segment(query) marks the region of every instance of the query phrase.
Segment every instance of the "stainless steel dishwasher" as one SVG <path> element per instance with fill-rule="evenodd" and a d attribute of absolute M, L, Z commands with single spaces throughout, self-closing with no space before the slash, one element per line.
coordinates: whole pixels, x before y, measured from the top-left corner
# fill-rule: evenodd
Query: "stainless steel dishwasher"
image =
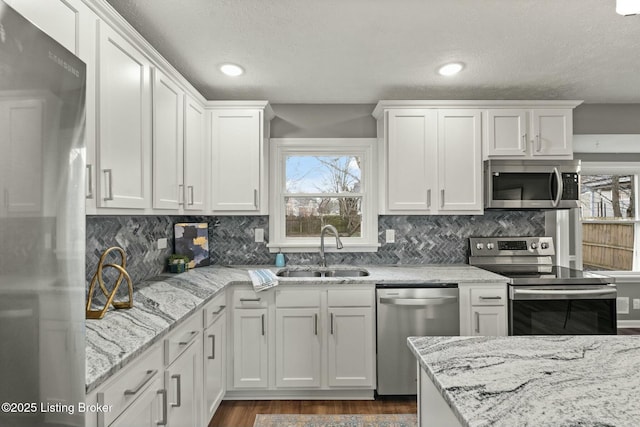
<path fill-rule="evenodd" d="M 411 285 L 407 284 L 377 285 L 376 293 L 377 319 L 377 394 L 382 395 L 417 395 L 417 382 L 416 359 L 407 346 L 407 336 L 456 336 L 460 334 L 459 315 L 459 292 L 457 284 L 434 284 Z"/>

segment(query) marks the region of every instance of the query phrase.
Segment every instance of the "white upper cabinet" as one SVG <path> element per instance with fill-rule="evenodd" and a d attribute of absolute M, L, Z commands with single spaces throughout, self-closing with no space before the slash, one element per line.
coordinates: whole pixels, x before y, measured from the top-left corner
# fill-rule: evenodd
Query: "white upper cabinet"
<path fill-rule="evenodd" d="M 263 108 L 243 108 L 232 102 L 225 108 L 225 102 L 216 103 L 220 108 L 212 108 L 211 133 L 211 174 L 211 205 L 213 213 L 228 214 L 267 214 L 267 152 L 265 148 L 268 132 L 268 123 L 272 115 L 266 102 L 262 102 Z M 231 109 L 231 105 L 237 106 Z"/>
<path fill-rule="evenodd" d="M 183 183 L 183 116 L 184 112 L 183 105 L 184 94 L 180 87 L 158 69 L 154 69 L 153 98 L 153 208 L 160 209 L 177 209 L 184 204 L 185 197 Z"/>
<path fill-rule="evenodd" d="M 207 171 L 206 167 L 207 153 L 207 148 L 205 134 L 205 112 L 202 106 L 192 97 L 187 95 L 185 99 L 184 112 L 184 192 L 185 190 L 184 207 L 185 210 L 204 210 L 206 202 L 206 193 Z"/>
<path fill-rule="evenodd" d="M 481 114 L 479 110 L 465 109 L 438 110 L 438 181 L 440 185 L 439 202 L 438 206 L 440 213 L 451 212 L 483 213 L 482 187 L 481 124 Z"/>
<path fill-rule="evenodd" d="M 99 117 L 98 146 L 99 180 L 98 191 L 98 207 L 133 208 L 147 208 L 150 189 L 151 111 L 150 62 L 144 55 L 106 24 L 100 22 L 99 29 L 98 70 L 99 76 L 98 95 Z"/>
<path fill-rule="evenodd" d="M 387 162 L 387 178 L 386 183 L 387 204 L 389 210 L 427 212 L 431 210 L 432 194 L 437 191 L 435 169 L 431 167 L 437 157 L 437 111 L 426 109 L 409 109 L 407 110 L 393 110 L 388 112 L 388 133 L 385 151 Z"/>
<path fill-rule="evenodd" d="M 532 145 L 532 156 L 562 156 L 573 157 L 572 134 L 573 136 L 572 115 L 572 109 L 537 109 L 532 111 L 532 124 L 531 128 L 534 141 Z"/>
<path fill-rule="evenodd" d="M 534 159 L 538 158 L 553 159 L 573 159 L 572 132 L 573 109 L 580 102 L 564 101 L 564 108 L 511 108 L 491 108 L 486 111 L 487 126 L 486 131 L 485 158 L 522 159 Z M 546 103 L 553 106 L 551 102 Z"/>
<path fill-rule="evenodd" d="M 381 214 L 427 215 L 432 214 L 482 214 L 482 153 L 481 110 L 470 109 L 392 108 L 380 111 L 378 129 L 379 139 L 384 148 L 380 164 Z"/>
<path fill-rule="evenodd" d="M 490 109 L 487 113 L 487 148 L 489 156 L 503 156 L 524 157 L 527 153 L 528 144 L 527 111 L 520 109 Z"/>

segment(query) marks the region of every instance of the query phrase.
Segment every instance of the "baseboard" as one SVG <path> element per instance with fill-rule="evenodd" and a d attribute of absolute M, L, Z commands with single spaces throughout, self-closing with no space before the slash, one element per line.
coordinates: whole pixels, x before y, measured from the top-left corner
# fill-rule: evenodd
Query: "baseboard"
<path fill-rule="evenodd" d="M 227 391 L 223 400 L 374 400 L 374 390 L 370 389 L 364 390 L 239 390 Z"/>
<path fill-rule="evenodd" d="M 640 328 L 640 320 L 618 320 L 617 323 L 617 328 Z"/>

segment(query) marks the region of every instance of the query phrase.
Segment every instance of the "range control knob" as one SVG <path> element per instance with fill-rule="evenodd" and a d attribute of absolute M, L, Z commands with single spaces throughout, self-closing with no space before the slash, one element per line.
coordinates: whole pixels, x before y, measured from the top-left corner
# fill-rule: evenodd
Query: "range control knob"
<path fill-rule="evenodd" d="M 486 247 L 487 247 L 488 250 L 493 250 L 494 248 L 494 244 L 492 243 L 487 243 Z"/>
<path fill-rule="evenodd" d="M 537 243 L 533 242 L 530 244 L 530 248 L 534 250 L 537 249 L 538 245 L 537 247 Z"/>
<path fill-rule="evenodd" d="M 482 250 L 484 247 L 485 246 L 481 243 L 477 243 L 476 245 L 476 249 L 478 250 Z"/>
<path fill-rule="evenodd" d="M 546 242 L 541 242 L 541 249 L 547 249 L 549 248 L 549 244 Z"/>

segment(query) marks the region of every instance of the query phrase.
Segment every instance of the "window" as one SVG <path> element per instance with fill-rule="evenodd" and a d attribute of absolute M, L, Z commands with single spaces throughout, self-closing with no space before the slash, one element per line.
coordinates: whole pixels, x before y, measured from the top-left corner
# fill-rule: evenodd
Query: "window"
<path fill-rule="evenodd" d="M 581 178 L 581 207 L 580 211 L 582 232 L 582 263 L 585 270 L 631 271 L 639 269 L 638 258 L 640 247 L 638 240 L 640 236 L 640 217 L 637 204 L 638 180 L 640 173 L 640 165 L 612 163 L 583 163 Z"/>
<path fill-rule="evenodd" d="M 378 246 L 376 189 L 372 168 L 375 163 L 375 139 L 271 139 L 270 188 L 270 252 L 304 252 L 315 251 L 320 245 L 320 231 L 324 225 L 333 225 L 337 229 L 346 251 L 376 251 Z M 331 240 L 327 240 L 327 251 L 332 249 Z"/>

